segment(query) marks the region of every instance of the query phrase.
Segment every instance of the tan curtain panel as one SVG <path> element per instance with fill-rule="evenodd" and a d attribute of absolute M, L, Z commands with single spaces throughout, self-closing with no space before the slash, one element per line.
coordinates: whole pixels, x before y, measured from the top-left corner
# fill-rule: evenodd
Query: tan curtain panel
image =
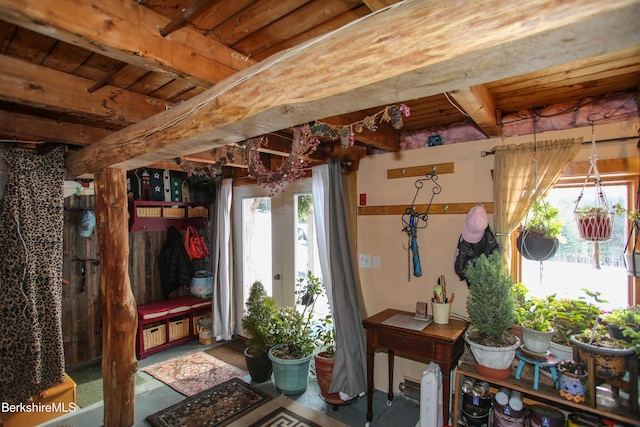
<path fill-rule="evenodd" d="M 580 149 L 582 138 L 572 138 L 559 140 L 536 142 L 530 142 L 517 145 L 504 145 L 494 147 L 495 154 L 494 173 L 494 227 L 498 241 L 503 249 L 502 254 L 503 261 L 510 269 L 511 251 L 510 235 L 525 217 L 534 200 L 543 198 L 556 183 L 564 171 L 575 157 Z"/>

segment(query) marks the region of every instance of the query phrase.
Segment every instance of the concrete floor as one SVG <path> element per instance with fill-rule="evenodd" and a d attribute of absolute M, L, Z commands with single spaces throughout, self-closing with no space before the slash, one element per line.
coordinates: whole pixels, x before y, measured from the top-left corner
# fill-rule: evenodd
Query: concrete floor
<path fill-rule="evenodd" d="M 308 390 L 302 395 L 289 397 L 308 407 L 328 415 L 351 426 L 410 427 L 415 427 L 419 420 L 419 408 L 416 403 L 399 395 L 395 397 L 392 403 L 388 406 L 386 393 L 378 390 L 374 392 L 373 401 L 373 420 L 368 425 L 366 420 L 367 402 L 366 396 L 358 399 L 348 405 L 341 406 L 334 411 L 332 405 L 327 404 L 321 399 L 317 382 L 314 375 L 310 375 Z M 146 427 L 151 425 L 145 421 L 145 417 L 185 399 L 185 396 L 179 393 L 142 371 L 141 369 L 152 364 L 175 357 L 192 351 L 206 349 L 213 346 L 202 346 L 198 340 L 154 354 L 139 362 L 139 375 L 144 377 L 146 381 L 136 387 L 135 426 Z M 85 408 L 80 408 L 73 413 L 67 414 L 49 422 L 39 425 L 46 427 L 98 427 L 103 425 L 103 401 Z M 271 381 L 254 385 L 275 396 L 279 395 Z M 243 380 L 250 382 L 248 374 Z"/>

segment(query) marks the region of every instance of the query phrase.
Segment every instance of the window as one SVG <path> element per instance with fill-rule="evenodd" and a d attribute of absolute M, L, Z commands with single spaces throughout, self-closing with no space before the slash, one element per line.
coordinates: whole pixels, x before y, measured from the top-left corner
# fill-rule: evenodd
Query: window
<path fill-rule="evenodd" d="M 234 227 L 235 277 L 234 283 L 236 318 L 236 324 L 240 326 L 246 299 L 252 284 L 257 280 L 261 281 L 268 294 L 274 297 L 280 306 L 293 306 L 295 302 L 295 290 L 298 279 L 305 279 L 307 271 L 312 271 L 316 277 L 322 278 L 320 267 L 317 241 L 315 237 L 313 202 L 311 191 L 311 179 L 288 184 L 283 191 L 274 195 L 257 185 L 235 187 L 233 196 L 234 210 L 234 223 L 239 225 Z M 316 311 L 321 310 L 328 312 L 325 296 L 325 301 L 318 301 L 315 307 Z M 318 315 L 327 314 L 319 311 Z"/>
<path fill-rule="evenodd" d="M 532 261 L 522 258 L 520 280 L 528 289 L 530 294 L 539 297 L 544 297 L 555 293 L 560 298 L 577 298 L 585 295 L 582 288 L 601 293 L 601 298 L 609 301 L 601 307 L 607 309 L 629 305 L 631 300 L 630 289 L 630 279 L 626 271 L 624 256 L 624 250 L 628 233 L 628 223 L 625 215 L 616 215 L 612 237 L 609 241 L 599 243 L 599 251 L 600 269 L 594 268 L 594 243 L 580 239 L 573 213 L 576 201 L 582 188 L 581 184 L 576 186 L 566 187 L 558 187 L 550 191 L 545 200 L 558 209 L 563 223 L 561 234 L 566 241 L 561 243 L 555 256 L 545 262 Z M 619 202 L 622 206 L 629 207 L 630 183 L 614 183 L 601 186 L 611 207 Z M 594 205 L 596 196 L 594 188 L 586 187 L 579 206 Z"/>

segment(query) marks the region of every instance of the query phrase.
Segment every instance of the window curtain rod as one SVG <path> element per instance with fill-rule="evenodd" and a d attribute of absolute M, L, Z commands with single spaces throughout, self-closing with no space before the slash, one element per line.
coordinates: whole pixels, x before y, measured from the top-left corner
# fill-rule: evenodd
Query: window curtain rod
<path fill-rule="evenodd" d="M 620 141 L 624 141 L 633 139 L 637 139 L 640 137 L 636 136 L 629 136 L 627 137 L 612 138 L 610 139 L 597 140 L 594 142 L 599 143 L 603 143 Z M 481 151 L 480 154 L 481 157 L 484 157 L 495 154 L 495 150 L 491 150 L 489 151 Z M 584 146 L 586 144 L 590 144 L 593 142 L 590 140 L 586 141 L 581 142 Z"/>

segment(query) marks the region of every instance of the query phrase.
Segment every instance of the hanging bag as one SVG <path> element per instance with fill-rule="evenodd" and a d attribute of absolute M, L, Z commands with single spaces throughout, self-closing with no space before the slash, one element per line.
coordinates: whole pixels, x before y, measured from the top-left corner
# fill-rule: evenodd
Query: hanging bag
<path fill-rule="evenodd" d="M 185 248 L 191 260 L 192 259 L 201 259 L 205 258 L 209 255 L 209 251 L 205 240 L 203 236 L 201 236 L 193 226 L 189 226 L 186 230 L 185 239 Z"/>

